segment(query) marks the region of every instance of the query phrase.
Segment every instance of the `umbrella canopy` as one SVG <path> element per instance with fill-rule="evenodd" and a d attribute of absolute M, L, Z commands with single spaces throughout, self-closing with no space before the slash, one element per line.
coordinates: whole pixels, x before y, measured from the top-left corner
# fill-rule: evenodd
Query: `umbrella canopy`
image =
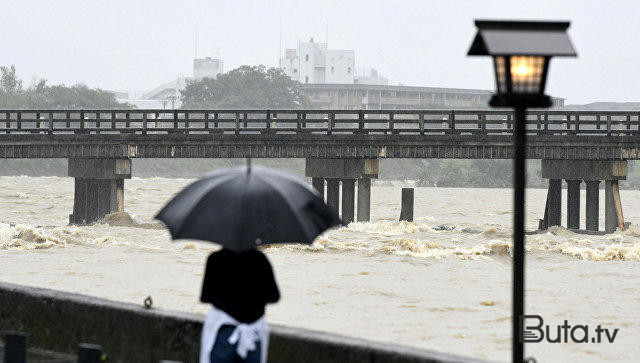
<path fill-rule="evenodd" d="M 167 225 L 173 239 L 196 239 L 214 242 L 237 252 L 247 250 L 263 244 L 272 243 L 310 243 L 325 230 L 342 224 L 335 211 L 326 205 L 320 195 L 305 182 L 289 174 L 256 166 L 227 169 L 219 169 L 206 175 L 180 192 L 155 216 Z"/>

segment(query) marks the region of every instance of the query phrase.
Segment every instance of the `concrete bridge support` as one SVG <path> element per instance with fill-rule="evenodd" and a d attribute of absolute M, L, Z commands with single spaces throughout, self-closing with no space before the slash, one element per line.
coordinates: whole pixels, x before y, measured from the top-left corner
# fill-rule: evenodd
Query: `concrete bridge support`
<path fill-rule="evenodd" d="M 339 212 L 339 208 L 340 186 L 340 179 L 334 178 L 326 179 L 327 183 L 327 190 L 326 203 L 336 211 Z"/>
<path fill-rule="evenodd" d="M 600 180 L 591 180 L 586 182 L 586 206 L 585 210 L 586 218 L 586 230 L 591 231 L 598 231 L 599 227 L 599 190 Z"/>
<path fill-rule="evenodd" d="M 550 179 L 548 189 L 544 220 L 546 221 L 546 228 L 553 226 L 560 226 L 561 224 L 562 191 L 561 186 L 562 179 Z"/>
<path fill-rule="evenodd" d="M 354 221 L 355 213 L 355 189 L 356 179 L 342 179 L 342 206 L 341 210 L 342 212 L 342 219 L 347 223 Z"/>
<path fill-rule="evenodd" d="M 74 185 L 74 201 L 73 212 L 69 217 L 69 224 L 88 224 L 96 221 L 108 214 L 124 210 L 124 179 L 131 179 L 131 159 L 68 159 L 68 175 L 75 178 Z"/>
<path fill-rule="evenodd" d="M 607 180 L 605 184 L 605 232 L 610 233 L 615 232 L 616 229 L 624 229 L 624 220 L 622 210 L 621 201 L 619 193 L 619 187 L 618 180 Z"/>
<path fill-rule="evenodd" d="M 370 193 L 371 187 L 371 178 L 363 177 L 365 178 L 359 178 L 357 182 L 357 222 L 366 222 L 370 220 L 370 201 L 371 197 Z"/>
<path fill-rule="evenodd" d="M 371 178 L 377 178 L 378 174 L 379 164 L 377 159 L 330 159 L 308 158 L 306 162 L 305 175 L 312 178 L 312 185 L 318 190 L 324 189 L 324 180 L 327 184 L 326 191 L 326 203 L 339 213 L 341 204 L 341 218 L 346 223 L 354 222 L 356 215 L 356 184 L 357 186 L 357 221 L 370 221 L 370 202 Z"/>
<path fill-rule="evenodd" d="M 323 198 L 324 200 L 325 194 L 325 183 L 324 179 L 315 177 L 313 178 L 312 179 L 312 185 L 314 189 L 316 189 Z"/>
<path fill-rule="evenodd" d="M 581 180 L 567 180 L 567 229 L 580 229 L 580 190 Z"/>
<path fill-rule="evenodd" d="M 542 177 L 549 179 L 549 187 L 544 218 L 540 223 L 540 229 L 545 229 L 551 226 L 561 225 L 560 211 L 562 202 L 561 189 L 561 179 L 567 180 L 567 229 L 580 229 L 580 185 L 582 180 L 586 182 L 586 206 L 585 210 L 586 220 L 585 226 L 587 231 L 599 231 L 599 185 L 601 181 L 605 180 L 605 233 L 613 233 L 617 228 L 624 229 L 624 222 L 618 185 L 618 181 L 626 179 L 627 173 L 627 161 L 560 160 L 548 160 L 542 160 Z"/>

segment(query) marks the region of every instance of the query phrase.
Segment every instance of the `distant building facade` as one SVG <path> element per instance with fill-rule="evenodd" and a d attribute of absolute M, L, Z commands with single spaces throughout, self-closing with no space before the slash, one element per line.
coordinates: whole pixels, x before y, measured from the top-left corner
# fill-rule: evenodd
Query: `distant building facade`
<path fill-rule="evenodd" d="M 378 70 L 371 68 L 360 68 L 356 73 L 354 77 L 354 83 L 357 84 L 383 85 L 389 85 L 389 80 L 379 75 Z"/>
<path fill-rule="evenodd" d="M 158 101 L 162 108 L 178 108 L 181 106 L 180 95 L 180 91 L 185 89 L 188 81 L 195 78 L 191 77 L 181 76 L 174 80 L 163 84 L 150 91 L 142 96 L 142 100 L 153 100 Z"/>
<path fill-rule="evenodd" d="M 328 49 L 327 43 L 315 43 L 312 38 L 309 42 L 298 42 L 297 49 L 286 49 L 284 56 L 280 61 L 279 65 L 292 80 L 300 82 L 302 92 L 310 100 L 312 107 L 319 109 L 417 109 L 440 108 L 488 108 L 488 102 L 495 92 L 487 90 L 390 85 L 389 79 L 381 76 L 375 68 L 355 68 L 355 51 Z M 553 108 L 564 108 L 564 98 L 552 98 Z"/>
<path fill-rule="evenodd" d="M 382 85 L 360 84 L 301 84 L 301 90 L 308 98 L 314 108 L 323 109 L 417 109 L 440 108 L 487 108 L 489 100 L 495 91 L 470 89 L 423 87 Z M 564 108 L 564 98 L 553 98 L 553 108 Z"/>
<path fill-rule="evenodd" d="M 299 42 L 296 49 L 286 49 L 284 58 L 280 59 L 280 66 L 290 78 L 304 84 L 343 83 L 354 84 L 355 60 L 355 51 L 349 50 L 327 49 L 327 43 L 315 43 L 312 38 L 309 42 Z"/>
<path fill-rule="evenodd" d="M 195 58 L 193 61 L 193 77 L 181 76 L 174 80 L 161 85 L 143 95 L 141 99 L 127 101 L 134 104 L 139 101 L 145 104 L 150 104 L 150 101 L 156 101 L 163 108 L 177 108 L 181 106 L 180 91 L 185 89 L 187 82 L 192 80 L 196 80 L 204 78 L 216 78 L 219 74 L 224 73 L 224 63 L 222 59 L 208 57 L 204 58 Z"/>
<path fill-rule="evenodd" d="M 207 57 L 205 58 L 197 58 L 193 60 L 193 77 L 197 79 L 204 78 L 217 78 L 218 74 L 224 73 L 224 65 L 222 59 L 216 58 Z"/>

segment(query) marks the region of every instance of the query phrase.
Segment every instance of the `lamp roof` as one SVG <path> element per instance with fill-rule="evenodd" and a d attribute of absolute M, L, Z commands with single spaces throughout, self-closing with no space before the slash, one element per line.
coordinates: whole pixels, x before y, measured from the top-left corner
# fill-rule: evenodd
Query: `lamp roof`
<path fill-rule="evenodd" d="M 470 56 L 483 55 L 497 56 L 520 55 L 551 56 L 577 56 L 566 31 L 570 24 L 568 21 L 558 22 L 534 21 L 497 21 L 475 20 L 478 31 L 468 52 Z"/>

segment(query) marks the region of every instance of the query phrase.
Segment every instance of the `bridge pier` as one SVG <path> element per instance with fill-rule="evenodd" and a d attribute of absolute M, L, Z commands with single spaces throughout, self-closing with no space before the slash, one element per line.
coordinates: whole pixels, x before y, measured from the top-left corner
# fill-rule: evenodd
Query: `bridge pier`
<path fill-rule="evenodd" d="M 556 226 L 560 226 L 561 224 L 562 193 L 562 179 L 550 179 L 549 182 L 547 197 L 547 212 L 545 216 L 545 220 L 547 221 L 547 227 Z"/>
<path fill-rule="evenodd" d="M 102 218 L 108 214 L 124 210 L 124 179 L 131 179 L 131 159 L 68 159 L 68 175 L 75 178 L 74 183 L 74 200 L 73 213 L 69 215 L 69 224 L 90 224 Z"/>
<path fill-rule="evenodd" d="M 368 222 L 370 219 L 370 200 L 371 178 L 359 178 L 357 182 L 357 222 Z"/>
<path fill-rule="evenodd" d="M 339 208 L 341 203 L 341 219 L 346 223 L 354 222 L 356 215 L 356 183 L 357 185 L 357 221 L 370 221 L 370 204 L 371 178 L 377 178 L 379 165 L 377 159 L 330 159 L 306 158 L 305 175 L 312 178 L 312 186 L 318 190 L 324 189 L 324 179 L 327 183 L 326 196 L 326 203 L 337 212 L 340 212 Z"/>
<path fill-rule="evenodd" d="M 619 193 L 619 187 L 618 180 L 607 180 L 605 184 L 605 230 L 607 233 L 611 233 L 615 232 L 617 228 L 624 229 L 624 220 L 622 210 L 621 201 Z"/>
<path fill-rule="evenodd" d="M 599 190 L 600 180 L 591 180 L 589 181 L 585 181 L 586 185 L 586 208 L 585 212 L 586 216 L 586 231 L 598 231 L 599 227 Z"/>
<path fill-rule="evenodd" d="M 567 229 L 580 229 L 580 181 L 586 181 L 586 221 L 585 226 L 587 231 L 599 231 L 599 185 L 601 181 L 605 180 L 605 233 L 614 233 L 617 228 L 624 229 L 624 222 L 618 185 L 618 181 L 626 179 L 627 173 L 627 161 L 562 160 L 556 160 L 542 159 L 542 177 L 549 179 L 549 187 L 544 218 L 540 224 L 540 229 L 545 229 L 551 226 L 561 225 L 560 211 L 562 202 L 561 183 L 562 178 L 567 181 Z"/>
<path fill-rule="evenodd" d="M 313 178 L 312 179 L 312 184 L 313 188 L 317 190 L 324 200 L 325 194 L 325 183 L 324 179 L 316 177 L 315 177 Z"/>
<path fill-rule="evenodd" d="M 342 218 L 345 223 L 349 223 L 354 221 L 355 203 L 355 187 L 356 179 L 352 179 L 342 179 Z"/>
<path fill-rule="evenodd" d="M 580 188 L 581 180 L 566 180 L 567 184 L 567 229 L 580 229 Z"/>
<path fill-rule="evenodd" d="M 340 183 L 340 179 L 333 178 L 329 178 L 327 181 L 327 190 L 326 203 L 337 212 L 339 212 Z"/>

